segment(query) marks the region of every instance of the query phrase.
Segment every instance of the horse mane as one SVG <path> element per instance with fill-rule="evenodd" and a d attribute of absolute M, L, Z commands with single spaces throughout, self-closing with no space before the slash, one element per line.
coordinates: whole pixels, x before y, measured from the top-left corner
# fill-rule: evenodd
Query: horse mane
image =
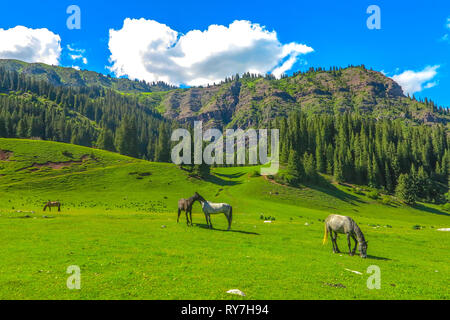
<path fill-rule="evenodd" d="M 354 220 L 352 218 L 353 229 L 358 239 L 358 242 L 366 242 L 365 239 L 365 238 L 361 230 Z"/>

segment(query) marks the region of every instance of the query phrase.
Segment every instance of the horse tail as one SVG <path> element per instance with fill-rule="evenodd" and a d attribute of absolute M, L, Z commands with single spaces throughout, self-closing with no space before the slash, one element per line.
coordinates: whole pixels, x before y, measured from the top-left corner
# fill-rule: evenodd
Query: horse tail
<path fill-rule="evenodd" d="M 324 223 L 324 232 L 323 245 L 327 243 L 328 236 L 328 232 L 327 223 Z"/>

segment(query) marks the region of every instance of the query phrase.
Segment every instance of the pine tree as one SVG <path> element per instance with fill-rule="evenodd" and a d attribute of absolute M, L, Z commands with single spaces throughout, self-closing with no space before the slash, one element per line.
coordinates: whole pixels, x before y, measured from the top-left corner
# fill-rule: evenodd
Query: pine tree
<path fill-rule="evenodd" d="M 318 176 L 316 170 L 316 166 L 314 158 L 312 154 L 306 153 L 305 152 L 303 159 L 303 164 L 305 172 L 305 175 L 306 181 L 310 182 L 315 183 L 318 181 Z"/>
<path fill-rule="evenodd" d="M 398 182 L 395 193 L 397 197 L 406 203 L 406 204 L 411 205 L 415 204 L 416 198 L 417 197 L 414 183 L 409 174 L 401 174 L 399 177 Z"/>
<path fill-rule="evenodd" d="M 304 179 L 305 174 L 303 165 L 300 157 L 297 151 L 291 149 L 289 155 L 287 171 L 288 175 L 288 182 L 291 184 L 297 184 L 305 180 Z"/>
<path fill-rule="evenodd" d="M 101 149 L 115 152 L 116 150 L 114 143 L 114 138 L 112 133 L 111 130 L 107 129 L 103 129 L 98 138 L 97 143 L 97 147 Z"/>
<path fill-rule="evenodd" d="M 121 125 L 117 133 L 116 138 L 116 148 L 119 152 L 121 154 L 133 157 L 138 157 L 138 143 L 136 126 L 133 120 L 127 117 L 122 120 Z"/>
<path fill-rule="evenodd" d="M 200 164 L 194 165 L 192 172 L 192 175 L 196 177 L 204 179 L 207 178 L 210 174 L 210 166 L 203 162 Z"/>
<path fill-rule="evenodd" d="M 170 160 L 170 143 L 169 138 L 166 127 L 164 123 L 161 123 L 159 127 L 159 134 L 157 143 L 155 149 L 155 161 L 162 162 L 169 162 Z"/>
<path fill-rule="evenodd" d="M 26 120 L 22 118 L 18 123 L 17 128 L 17 136 L 21 138 L 29 137 L 28 136 L 28 125 Z"/>
<path fill-rule="evenodd" d="M 389 167 L 388 162 L 385 162 L 385 186 L 386 190 L 390 193 L 394 191 L 393 182 Z"/>

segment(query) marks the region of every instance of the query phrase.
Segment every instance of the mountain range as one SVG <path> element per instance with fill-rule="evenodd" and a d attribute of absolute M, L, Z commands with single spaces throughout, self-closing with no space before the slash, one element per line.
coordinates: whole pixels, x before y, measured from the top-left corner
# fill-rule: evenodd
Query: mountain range
<path fill-rule="evenodd" d="M 400 86 L 393 80 L 380 72 L 370 70 L 362 66 L 350 66 L 346 68 L 333 68 L 326 70 L 319 68 L 297 73 L 277 79 L 269 75 L 264 76 L 251 74 L 237 75 L 226 79 L 220 83 L 201 87 L 178 88 L 162 82 L 151 83 L 123 78 L 116 78 L 91 71 L 47 65 L 42 63 L 26 63 L 21 61 L 4 59 L 0 61 L 0 68 L 9 71 L 13 71 L 40 80 L 44 80 L 55 86 L 78 87 L 100 87 L 113 90 L 126 95 L 136 96 L 141 104 L 156 111 L 165 117 L 183 123 L 201 119 L 207 127 L 238 127 L 243 128 L 260 126 L 279 116 L 287 116 L 290 112 L 300 110 L 308 114 L 332 114 L 350 112 L 377 119 L 400 119 L 415 124 L 432 124 L 441 123 L 445 125 L 450 122 L 450 115 L 447 109 L 438 106 L 432 101 L 427 99 L 420 101 L 413 97 L 405 96 Z"/>

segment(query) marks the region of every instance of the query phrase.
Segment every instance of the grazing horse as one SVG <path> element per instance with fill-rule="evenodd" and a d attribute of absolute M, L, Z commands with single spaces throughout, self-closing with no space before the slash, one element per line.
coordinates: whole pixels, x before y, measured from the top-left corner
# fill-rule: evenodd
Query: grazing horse
<path fill-rule="evenodd" d="M 206 221 L 206 222 L 211 230 L 213 227 L 211 221 L 210 215 L 213 214 L 224 213 L 228 221 L 228 230 L 230 230 L 232 221 L 232 206 L 226 203 L 214 203 L 207 201 L 201 196 L 197 193 L 196 193 L 202 206 L 202 209 L 205 215 Z"/>
<path fill-rule="evenodd" d="M 51 207 L 58 207 L 58 211 L 62 211 L 60 209 L 61 205 L 62 204 L 58 201 L 48 201 L 45 205 L 43 209 L 44 212 L 48 206 L 49 210 L 50 211 L 51 211 Z"/>
<path fill-rule="evenodd" d="M 363 259 L 367 257 L 367 243 L 361 230 L 354 220 L 350 217 L 346 216 L 331 214 L 326 218 L 325 222 L 325 226 L 323 244 L 327 242 L 328 233 L 330 234 L 332 241 L 334 254 L 340 252 L 337 245 L 337 233 L 342 233 L 347 235 L 347 240 L 349 248 L 349 253 L 352 257 L 355 253 L 356 249 L 356 242 L 359 246 L 360 255 Z M 355 242 L 355 246 L 353 250 L 351 250 L 351 243 L 350 236 Z M 334 238 L 333 235 L 333 230 L 334 232 Z"/>
<path fill-rule="evenodd" d="M 198 193 L 195 193 L 194 196 L 190 197 L 191 198 L 185 199 L 183 198 L 178 201 L 178 212 L 177 223 L 179 222 L 179 218 L 181 213 L 181 211 L 185 211 L 186 215 L 187 225 L 191 224 L 192 226 L 192 207 L 195 201 L 199 200 L 199 196 Z M 189 218 L 188 213 L 190 216 L 190 220 L 189 222 Z"/>

